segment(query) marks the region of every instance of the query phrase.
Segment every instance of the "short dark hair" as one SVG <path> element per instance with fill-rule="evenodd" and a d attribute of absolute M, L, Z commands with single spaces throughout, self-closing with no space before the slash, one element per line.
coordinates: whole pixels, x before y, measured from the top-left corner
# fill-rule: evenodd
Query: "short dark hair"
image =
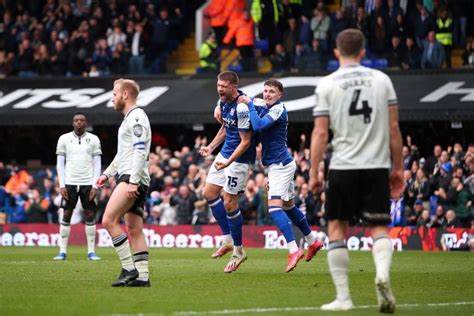
<path fill-rule="evenodd" d="M 85 113 L 83 112 L 77 111 L 79 112 L 75 112 L 73 116 L 73 120 L 75 116 L 80 115 L 84 116 L 86 119 L 87 121 L 87 117 Z"/>
<path fill-rule="evenodd" d="M 264 82 L 264 86 L 270 86 L 275 87 L 281 92 L 283 92 L 283 84 L 279 81 L 277 79 L 271 78 Z"/>
<path fill-rule="evenodd" d="M 227 81 L 234 85 L 238 85 L 239 83 L 239 78 L 237 74 L 235 72 L 231 71 L 224 71 L 220 73 L 219 74 L 217 78 L 218 80 Z"/>
<path fill-rule="evenodd" d="M 358 55 L 363 48 L 364 42 L 364 36 L 362 32 L 358 29 L 350 28 L 352 29 L 347 29 L 343 31 L 338 34 L 336 40 L 336 44 L 337 48 L 342 56 L 352 56 L 354 57 Z"/>

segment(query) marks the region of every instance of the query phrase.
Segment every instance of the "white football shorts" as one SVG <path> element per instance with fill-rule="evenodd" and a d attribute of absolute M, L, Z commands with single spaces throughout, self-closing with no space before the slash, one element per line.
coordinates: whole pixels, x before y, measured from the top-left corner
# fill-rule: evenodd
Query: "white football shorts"
<path fill-rule="evenodd" d="M 269 186 L 268 199 L 280 199 L 284 201 L 289 201 L 295 197 L 294 189 L 295 191 L 295 184 L 294 179 L 296 168 L 296 164 L 294 160 L 286 165 L 284 165 L 281 163 L 277 164 L 273 164 L 268 167 L 268 176 Z"/>
<path fill-rule="evenodd" d="M 222 161 L 226 159 L 219 153 L 216 157 L 209 171 L 205 182 L 217 185 L 223 187 L 224 191 L 230 194 L 237 195 L 244 192 L 246 187 L 246 182 L 248 177 L 249 171 L 249 164 L 236 162 L 235 161 L 225 168 L 219 171 L 215 168 L 214 163 L 218 161 Z"/>

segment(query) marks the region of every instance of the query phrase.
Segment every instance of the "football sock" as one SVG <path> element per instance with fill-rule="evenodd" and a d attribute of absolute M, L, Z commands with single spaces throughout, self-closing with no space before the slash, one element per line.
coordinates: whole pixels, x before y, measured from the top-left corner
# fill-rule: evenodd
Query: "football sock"
<path fill-rule="evenodd" d="M 61 238 L 60 245 L 60 253 L 67 253 L 68 240 L 69 238 L 71 228 L 70 223 L 69 223 L 62 221 L 60 225 L 60 234 Z"/>
<path fill-rule="evenodd" d="M 229 221 L 226 215 L 226 211 L 224 205 L 224 204 L 220 196 L 215 199 L 208 201 L 207 202 L 209 206 L 211 209 L 213 215 L 221 229 L 223 237 L 223 241 L 226 242 L 231 242 L 230 232 Z"/>
<path fill-rule="evenodd" d="M 241 212 L 239 208 L 237 208 L 237 209 L 227 214 L 227 218 L 229 222 L 230 231 L 231 233 L 234 244 L 234 246 L 241 246 L 242 244 L 242 232 L 243 218 Z"/>
<path fill-rule="evenodd" d="M 123 234 L 113 237 L 112 240 L 115 249 L 120 259 L 123 269 L 130 271 L 135 269 L 129 244 L 127 235 L 124 232 Z"/>
<path fill-rule="evenodd" d="M 133 254 L 133 260 L 135 264 L 135 266 L 139 274 L 138 278 L 136 279 L 143 281 L 147 281 L 149 277 L 148 262 L 149 255 L 148 251 L 141 251 L 143 252 L 138 252 Z"/>
<path fill-rule="evenodd" d="M 290 219 L 298 228 L 303 234 L 305 237 L 305 241 L 310 245 L 314 243 L 316 239 L 315 238 L 312 232 L 308 222 L 305 216 L 301 210 L 297 207 L 294 205 L 288 209 L 284 209 L 287 215 Z"/>
<path fill-rule="evenodd" d="M 372 249 L 372 253 L 376 271 L 376 279 L 381 280 L 388 281 L 390 277 L 389 276 L 392 258 L 392 244 L 391 240 L 388 235 L 382 235 L 375 238 Z"/>
<path fill-rule="evenodd" d="M 96 226 L 94 221 L 90 222 L 86 222 L 85 228 L 86 240 L 87 238 L 88 253 L 95 252 L 96 229 Z"/>
<path fill-rule="evenodd" d="M 298 249 L 294 236 L 290 220 L 286 214 L 281 207 L 277 206 L 269 206 L 269 211 L 272 218 L 275 224 L 279 229 L 283 235 L 288 245 L 289 252 L 292 253 L 296 252 Z"/>
<path fill-rule="evenodd" d="M 349 257 L 347 247 L 344 241 L 341 240 L 337 241 L 333 241 L 329 243 L 327 258 L 331 275 L 336 288 L 337 296 L 338 301 L 344 301 L 350 299 L 350 295 L 348 277 Z"/>

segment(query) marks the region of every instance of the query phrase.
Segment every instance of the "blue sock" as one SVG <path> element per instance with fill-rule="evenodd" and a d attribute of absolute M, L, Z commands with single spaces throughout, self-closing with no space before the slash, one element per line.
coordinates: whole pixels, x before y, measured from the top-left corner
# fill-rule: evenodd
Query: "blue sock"
<path fill-rule="evenodd" d="M 305 236 L 306 236 L 311 233 L 311 229 L 305 216 L 301 210 L 297 207 L 294 204 L 291 209 L 285 211 L 288 216 L 291 220 L 299 229 L 303 234 Z"/>
<path fill-rule="evenodd" d="M 287 243 L 288 243 L 295 240 L 292 228 L 290 219 L 289 218 L 282 208 L 277 206 L 269 206 L 269 208 L 270 214 L 274 222 L 278 227 L 281 232 L 284 236 Z"/>
<path fill-rule="evenodd" d="M 206 202 L 208 203 L 208 204 L 211 209 L 213 215 L 221 229 L 223 235 L 230 235 L 229 221 L 227 218 L 225 209 L 224 204 L 220 196 L 212 200 Z"/>
<path fill-rule="evenodd" d="M 237 208 L 237 209 L 227 214 L 227 218 L 229 223 L 231 235 L 234 243 L 234 246 L 241 246 L 242 244 L 242 234 L 243 218 L 241 212 L 239 208 Z"/>

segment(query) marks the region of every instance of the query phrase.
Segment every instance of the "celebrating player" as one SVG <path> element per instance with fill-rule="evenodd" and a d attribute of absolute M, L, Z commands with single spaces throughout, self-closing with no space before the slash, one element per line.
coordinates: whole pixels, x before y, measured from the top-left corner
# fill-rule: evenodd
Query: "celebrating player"
<path fill-rule="evenodd" d="M 308 244 L 308 252 L 305 261 L 310 261 L 323 245 L 313 234 L 304 214 L 294 204 L 294 177 L 297 165 L 288 151 L 287 140 L 288 115 L 284 105 L 280 100 L 283 93 L 283 86 L 279 80 L 271 79 L 264 82 L 263 100 L 256 98 L 252 100 L 247 96 L 241 96 L 238 102 L 248 104 L 251 124 L 254 131 L 260 132 L 260 140 L 262 144 L 262 162 L 264 166 L 268 166 L 269 190 L 268 194 L 270 215 L 284 236 L 289 248 L 288 264 L 284 272 L 291 272 L 304 255 L 304 250 L 299 249 L 295 241 L 291 221 L 302 231 Z"/>
<path fill-rule="evenodd" d="M 223 245 L 211 256 L 215 258 L 220 257 L 233 250 L 233 253 L 223 272 L 230 273 L 237 270 L 241 263 L 245 261 L 247 257 L 242 246 L 242 215 L 238 205 L 238 194 L 244 192 L 249 169 L 249 164 L 254 163 L 256 154 L 255 147 L 250 126 L 248 108 L 243 104 L 237 105 L 237 98 L 243 94 L 238 88 L 238 77 L 236 73 L 229 71 L 224 71 L 218 75 L 217 90 L 219 97 L 218 105 L 222 117 L 223 125 L 211 143 L 207 146 L 200 149 L 200 153 L 204 156 L 208 155 L 221 143 L 225 140 L 224 144 L 209 171 L 203 193 L 204 197 L 207 201 L 222 231 L 223 237 Z M 224 189 L 224 201 L 220 198 L 221 189 Z"/>

